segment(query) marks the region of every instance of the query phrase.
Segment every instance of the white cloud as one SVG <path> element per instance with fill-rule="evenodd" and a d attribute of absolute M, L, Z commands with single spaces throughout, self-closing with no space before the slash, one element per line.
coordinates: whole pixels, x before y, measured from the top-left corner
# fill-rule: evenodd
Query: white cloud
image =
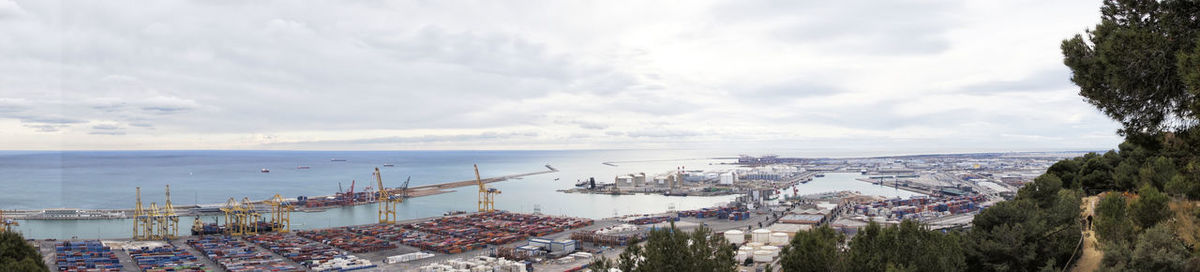
<path fill-rule="evenodd" d="M 442 148 L 453 149 L 592 148 L 739 146 L 769 148 L 914 146 L 937 152 L 942 147 L 994 149 L 1107 148 L 1116 144 L 1115 124 L 1082 101 L 1069 81 L 1057 47 L 1060 40 L 1095 24 L 1099 5 L 1093 1 L 933 1 L 839 1 L 817 2 L 765 1 L 609 1 L 585 4 L 555 1 L 506 3 L 401 1 L 356 3 L 332 2 L 111 1 L 70 3 L 0 0 L 0 53 L 0 129 L 7 132 L 0 149 L 253 149 L 257 148 L 332 149 Z"/>

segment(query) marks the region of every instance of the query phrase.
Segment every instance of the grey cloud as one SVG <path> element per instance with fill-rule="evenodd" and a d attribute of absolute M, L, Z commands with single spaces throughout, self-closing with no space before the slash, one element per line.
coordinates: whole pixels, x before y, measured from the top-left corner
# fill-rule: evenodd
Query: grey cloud
<path fill-rule="evenodd" d="M 739 1 L 715 8 L 714 12 L 720 18 L 733 21 L 782 22 L 773 32 L 777 38 L 787 41 L 824 45 L 826 49 L 849 54 L 934 54 L 950 49 L 946 33 L 955 26 L 952 7 L 957 4 L 953 2 L 905 1 L 868 1 L 862 0 L 840 1 L 779 1 Z"/>
<path fill-rule="evenodd" d="M 609 127 L 609 125 L 600 122 L 596 122 L 583 120 L 560 120 L 555 122 L 561 124 L 574 125 L 584 129 L 595 130 L 601 130 L 605 129 Z"/>
<path fill-rule="evenodd" d="M 29 123 L 56 124 L 64 125 L 71 124 L 83 123 L 87 121 L 77 119 L 62 117 L 40 116 L 26 116 L 22 117 L 18 117 L 22 122 Z"/>
<path fill-rule="evenodd" d="M 66 126 L 58 125 L 36 124 L 24 124 L 25 127 L 34 129 L 35 131 L 42 132 L 55 132 Z"/>
<path fill-rule="evenodd" d="M 1016 80 L 1004 80 L 980 83 L 957 88 L 960 92 L 979 94 L 991 94 L 1007 92 L 1024 92 L 1054 90 L 1066 88 L 1071 88 L 1074 86 L 1070 80 L 1070 72 L 1065 68 L 1041 70 L 1023 78 Z"/>
<path fill-rule="evenodd" d="M 97 130 L 119 130 L 122 128 L 118 126 L 110 124 L 99 124 L 101 125 L 96 125 L 92 127 L 92 129 Z"/>
<path fill-rule="evenodd" d="M 123 135 L 127 134 L 123 131 L 113 131 L 104 130 L 100 131 L 92 131 L 87 134 L 96 135 L 104 135 L 115 136 Z"/>
<path fill-rule="evenodd" d="M 465 142 L 486 141 L 490 141 L 511 139 L 532 138 L 540 135 L 536 132 L 483 132 L 485 133 L 471 134 L 439 135 L 407 136 L 385 137 L 343 140 L 327 140 L 315 141 L 293 142 L 279 142 L 276 144 L 383 144 L 400 144 L 423 143 Z"/>
<path fill-rule="evenodd" d="M 148 107 L 143 107 L 140 109 L 151 112 L 166 114 L 179 112 L 188 110 L 188 108 L 180 107 L 157 106 L 156 106 L 152 106 Z"/>
<path fill-rule="evenodd" d="M 627 132 L 626 135 L 635 138 L 683 138 L 702 135 L 698 132 L 689 130 L 685 130 L 661 128 L 649 128 L 647 129 L 643 129 Z"/>

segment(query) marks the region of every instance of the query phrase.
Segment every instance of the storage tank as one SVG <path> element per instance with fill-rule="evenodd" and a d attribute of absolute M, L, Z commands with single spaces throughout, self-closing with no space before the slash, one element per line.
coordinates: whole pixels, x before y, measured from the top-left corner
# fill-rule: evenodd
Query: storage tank
<path fill-rule="evenodd" d="M 737 250 L 742 251 L 746 251 L 751 252 L 757 250 L 756 248 L 747 244 L 747 245 L 742 246 Z"/>
<path fill-rule="evenodd" d="M 736 263 L 741 263 L 748 258 L 750 258 L 750 253 L 747 251 L 738 251 L 734 259 Z"/>
<path fill-rule="evenodd" d="M 745 243 L 747 244 L 745 245 L 750 247 L 754 250 L 759 250 L 759 248 L 765 244 L 757 242 L 752 242 L 748 243 Z"/>
<path fill-rule="evenodd" d="M 769 251 L 765 251 L 759 250 L 761 251 L 755 251 L 753 256 L 753 260 L 756 262 L 768 262 L 772 261 L 773 257 L 770 255 L 773 254 Z"/>
<path fill-rule="evenodd" d="M 752 232 L 752 240 L 753 242 L 762 243 L 764 244 L 769 242 L 769 239 L 770 231 L 766 229 L 757 229 Z"/>
<path fill-rule="evenodd" d="M 729 230 L 724 233 L 724 236 L 727 241 L 734 244 L 738 244 L 739 245 L 744 243 L 744 232 L 743 232 L 739 230 Z"/>
<path fill-rule="evenodd" d="M 780 232 L 770 233 L 769 244 L 779 246 L 785 245 L 789 242 L 788 236 L 786 233 Z"/>
<path fill-rule="evenodd" d="M 780 247 L 772 246 L 764 246 L 759 248 L 762 251 L 768 251 L 772 252 L 772 257 L 776 257 L 778 256 L 781 249 Z"/>

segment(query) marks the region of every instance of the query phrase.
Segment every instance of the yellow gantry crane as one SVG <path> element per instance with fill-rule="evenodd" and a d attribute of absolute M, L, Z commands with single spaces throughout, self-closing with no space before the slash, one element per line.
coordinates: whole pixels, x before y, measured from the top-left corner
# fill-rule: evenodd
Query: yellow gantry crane
<path fill-rule="evenodd" d="M 179 219 L 171 202 L 170 195 L 170 189 L 169 185 L 166 185 L 165 194 L 165 203 L 162 211 L 159 215 L 159 226 L 160 236 L 165 239 L 172 239 L 178 236 L 178 229 Z"/>
<path fill-rule="evenodd" d="M 148 240 L 158 240 L 162 239 L 162 234 L 157 230 L 159 230 L 158 226 L 162 224 L 161 219 L 159 208 L 155 202 L 151 202 L 151 203 L 147 211 L 146 217 L 148 218 L 148 222 L 145 226 L 146 238 Z"/>
<path fill-rule="evenodd" d="M 133 239 L 136 240 L 150 240 L 155 239 L 155 226 L 156 220 L 154 217 L 153 210 L 157 208 L 155 204 L 152 203 L 149 211 L 144 207 L 140 195 L 140 187 L 136 187 L 136 200 L 134 214 Z"/>
<path fill-rule="evenodd" d="M 171 202 L 170 197 L 169 184 L 166 187 L 166 200 L 164 205 L 161 209 L 154 201 L 147 207 L 143 205 L 140 193 L 140 187 L 136 187 L 136 199 L 134 212 L 133 240 L 155 240 L 170 239 L 178 237 L 178 217 Z"/>
<path fill-rule="evenodd" d="M 477 181 L 479 187 L 479 191 L 478 212 L 490 212 L 495 211 L 494 206 L 495 200 L 494 202 L 495 195 L 501 194 L 501 191 L 494 188 L 487 188 L 481 179 L 477 165 L 474 165 L 474 169 Z"/>
<path fill-rule="evenodd" d="M 278 193 L 271 199 L 267 203 L 272 206 L 271 223 L 274 230 L 281 233 L 285 233 L 290 232 L 290 213 L 293 209 L 293 205 L 288 204 Z"/>
<path fill-rule="evenodd" d="M 1 211 L 0 209 L 0 221 L 4 226 L 4 231 L 7 232 L 11 232 L 13 226 L 19 226 L 20 224 L 14 220 L 10 219 L 4 218 L 2 209 Z"/>
<path fill-rule="evenodd" d="M 257 222 L 261 221 L 261 217 L 262 217 L 248 197 L 242 199 L 241 214 L 242 229 L 241 233 L 245 235 L 252 235 L 257 234 Z"/>
<path fill-rule="evenodd" d="M 376 167 L 373 174 L 377 182 L 376 185 L 378 191 L 378 195 L 376 198 L 379 206 L 378 209 L 378 215 L 379 223 L 384 224 L 395 224 L 397 219 L 396 210 L 396 206 L 398 202 L 403 202 L 401 197 L 398 201 L 393 192 L 388 191 L 383 185 L 379 167 Z"/>
<path fill-rule="evenodd" d="M 220 210 L 224 213 L 225 223 L 225 230 L 231 235 L 241 235 L 240 220 L 240 213 L 239 211 L 241 207 L 235 199 L 231 197 L 227 200 L 225 204 Z"/>

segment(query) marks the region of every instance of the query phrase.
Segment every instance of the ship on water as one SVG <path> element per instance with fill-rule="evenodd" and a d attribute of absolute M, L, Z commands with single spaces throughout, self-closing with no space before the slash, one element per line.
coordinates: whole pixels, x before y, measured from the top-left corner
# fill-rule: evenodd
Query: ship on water
<path fill-rule="evenodd" d="M 346 161 L 346 159 L 332 158 L 329 160 L 332 162 L 342 162 Z"/>

